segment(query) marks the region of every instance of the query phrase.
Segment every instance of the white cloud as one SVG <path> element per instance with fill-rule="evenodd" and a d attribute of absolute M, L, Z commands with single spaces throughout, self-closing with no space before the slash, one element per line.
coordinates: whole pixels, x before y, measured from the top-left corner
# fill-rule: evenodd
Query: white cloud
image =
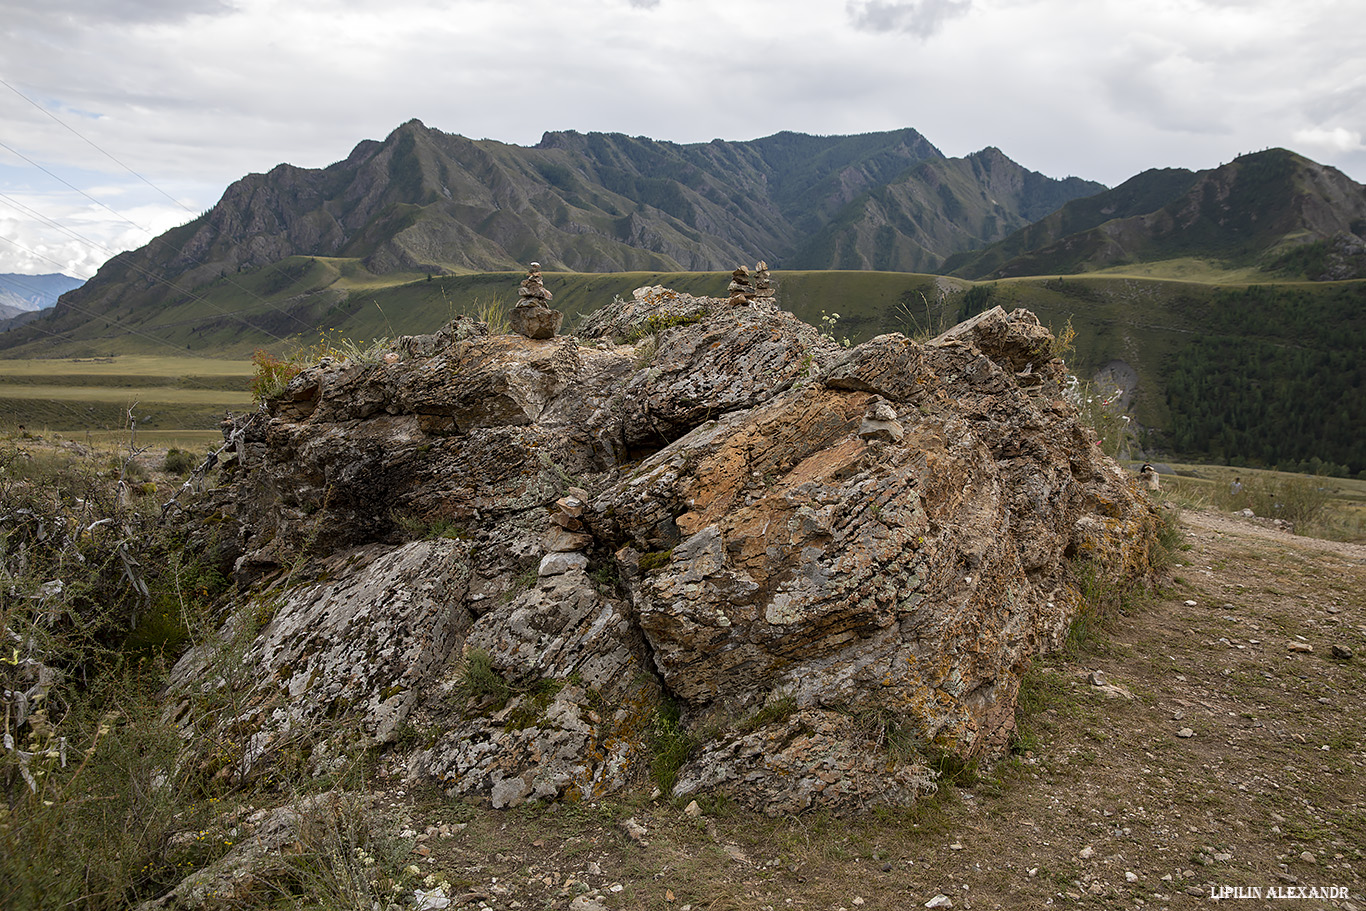
<path fill-rule="evenodd" d="M 1296 144 L 1310 150 L 1332 153 L 1345 153 L 1366 150 L 1362 140 L 1362 133 L 1340 127 L 1331 128 L 1315 127 L 1295 131 L 1292 138 Z"/>
<path fill-rule="evenodd" d="M 76 190 L 66 186 L 35 182 L 16 187 L 17 181 L 0 179 L 7 186 L 0 193 L 0 252 L 0 272 L 60 272 L 87 279 L 108 258 L 121 251 L 139 247 L 166 230 L 186 222 L 196 215 L 166 201 L 131 176 L 128 180 Z"/>
<path fill-rule="evenodd" d="M 42 21 L 54 25 L 82 23 L 179 22 L 196 15 L 222 15 L 232 12 L 233 6 L 223 0 L 46 0 L 42 5 Z"/>

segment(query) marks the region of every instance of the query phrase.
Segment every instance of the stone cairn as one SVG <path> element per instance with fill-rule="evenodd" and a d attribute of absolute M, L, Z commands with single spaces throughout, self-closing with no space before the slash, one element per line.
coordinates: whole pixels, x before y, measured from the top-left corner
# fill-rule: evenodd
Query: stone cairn
<path fill-rule="evenodd" d="M 875 442 L 888 443 L 897 443 L 904 437 L 904 429 L 893 406 L 879 396 L 875 396 L 868 405 L 858 432 L 860 437 L 871 444 Z"/>
<path fill-rule="evenodd" d="M 550 308 L 547 304 L 554 295 L 543 286 L 539 263 L 533 262 L 525 279 L 520 284 L 518 302 L 509 315 L 509 328 L 516 333 L 532 339 L 550 339 L 557 334 L 563 321 L 563 314 Z"/>
<path fill-rule="evenodd" d="M 772 299 L 776 293 L 774 289 L 766 261 L 759 261 L 756 266 L 754 272 L 755 297 L 761 299 Z"/>
<path fill-rule="evenodd" d="M 755 289 L 750 279 L 749 271 L 745 266 L 741 266 L 732 272 L 732 280 L 727 288 L 730 294 L 729 304 L 737 306 L 747 304 L 755 297 Z"/>
<path fill-rule="evenodd" d="M 539 567 L 539 575 L 543 576 L 563 574 L 573 568 L 585 568 L 589 560 L 583 552 L 594 540 L 582 520 L 588 497 L 587 491 L 577 488 L 570 488 L 565 495 L 557 500 L 550 515 L 551 525 L 544 538 L 543 545 L 547 552 Z"/>
<path fill-rule="evenodd" d="M 775 293 L 766 261 L 760 261 L 755 267 L 752 280 L 750 270 L 743 265 L 732 272 L 732 280 L 728 288 L 730 295 L 729 303 L 736 306 L 749 304 L 757 298 L 767 300 L 773 298 Z"/>

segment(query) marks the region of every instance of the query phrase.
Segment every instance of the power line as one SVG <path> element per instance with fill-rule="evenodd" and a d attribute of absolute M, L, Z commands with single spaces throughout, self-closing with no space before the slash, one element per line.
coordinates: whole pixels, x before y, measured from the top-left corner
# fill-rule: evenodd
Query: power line
<path fill-rule="evenodd" d="M 181 354 L 204 359 L 213 359 L 209 355 L 198 352 L 188 347 L 182 347 L 163 339 L 126 326 L 118 325 L 119 329 L 130 334 L 141 335 L 149 340 L 169 347 Z M 38 320 L 32 320 L 19 327 L 73 342 L 91 342 L 91 339 L 81 339 L 66 333 L 48 329 L 38 324 Z M 117 324 L 119 322 L 84 309 L 74 305 L 65 305 L 93 318 Z"/>
<path fill-rule="evenodd" d="M 0 284 L 8 285 L 21 293 L 25 293 L 37 297 L 43 296 L 43 292 L 39 289 L 31 285 L 26 284 L 21 281 L 17 281 L 14 279 L 24 277 L 11 274 L 0 274 Z"/>
<path fill-rule="evenodd" d="M 162 283 L 179 293 L 184 294 L 192 300 L 209 307 L 221 315 L 235 319 L 253 330 L 262 332 L 274 339 L 282 342 L 286 340 L 270 331 L 253 325 L 230 311 L 225 310 L 210 302 L 206 298 L 191 291 L 186 291 L 164 278 L 131 262 L 127 264 L 129 268 L 154 281 Z M 9 238 L 0 238 L 29 254 L 56 263 L 52 259 L 29 249 Z M 272 307 L 283 314 L 289 316 L 304 325 L 303 321 L 277 308 Z M 103 246 L 86 239 L 90 243 L 109 252 Z M 53 222 L 53 226 L 62 227 Z"/>
<path fill-rule="evenodd" d="M 96 319 L 103 320 L 116 326 L 126 332 L 147 338 L 180 350 L 179 346 L 122 323 L 117 318 L 87 310 L 66 300 L 63 306 Z M 201 297 L 190 294 L 191 298 L 217 310 L 220 314 L 234 319 L 251 329 L 264 333 L 277 341 L 284 342 L 288 340 L 266 329 L 253 325 L 235 312 L 221 310 Z M 45 255 L 27 249 L 9 238 L 1 237 L 5 241 L 29 254 L 51 262 L 56 262 Z M 148 273 L 150 277 L 162 281 L 166 281 Z M 173 290 L 181 290 L 172 285 Z"/>
<path fill-rule="evenodd" d="M 114 256 L 113 251 L 99 243 L 82 235 L 78 232 L 65 226 L 22 203 L 10 196 L 0 192 L 0 198 L 22 213 L 40 221 L 72 238 Z M 64 270 L 68 267 L 49 258 L 48 262 L 54 262 L 60 269 Z M 82 279 L 89 280 L 88 276 Z"/>
<path fill-rule="evenodd" d="M 41 105 L 31 99 L 6 80 L 0 77 L 0 82 L 20 97 L 45 115 L 140 180 L 175 204 L 195 215 L 191 209 L 124 163 L 109 152 L 79 132 Z"/>
<path fill-rule="evenodd" d="M 4 194 L 0 197 L 22 212 L 76 239 L 113 257 L 119 254 L 98 242 L 56 221 Z M 129 267 L 148 278 L 168 286 L 173 290 L 213 308 L 223 315 L 231 316 L 233 312 L 219 308 L 193 292 L 181 288 L 166 278 L 130 262 Z M 306 329 L 314 328 L 290 312 L 279 307 L 229 278 L 223 273 L 222 278 L 263 305 L 298 323 Z M 58 177 L 51 175 L 56 179 L 117 216 L 134 227 L 147 233 L 152 233 L 147 229 L 137 225 L 89 195 Z M 64 269 L 65 265 L 33 251 L 29 251 L 17 242 L 10 240 L 11 244 Z M 197 265 L 206 266 L 204 262 L 192 257 L 186 257 Z M 148 244 L 163 245 L 159 238 L 155 237 Z M 284 340 L 266 330 L 259 329 L 277 340 Z M 51 173 L 35 163 L 45 173 Z M 10 148 L 1 141 L 0 146 Z"/>
<path fill-rule="evenodd" d="M 143 226 L 137 224 L 99 200 L 62 178 L 45 167 L 2 141 L 0 141 L 0 146 L 60 183 L 84 197 L 122 221 L 141 231 L 150 235 L 153 231 Z"/>
<path fill-rule="evenodd" d="M 149 244 L 163 245 L 162 241 L 148 228 L 138 224 L 0 140 L 0 146 L 131 226 L 150 236 Z M 4 84 L 28 103 L 37 107 L 52 119 L 150 186 L 192 214 L 192 210 L 124 164 L 115 157 L 29 98 L 8 82 L 0 78 L 0 84 Z M 220 276 L 229 284 L 271 309 L 292 320 L 307 329 L 315 328 L 288 311 L 277 306 L 224 274 Z M 68 229 L 63 228 L 54 221 L 30 209 L 32 215 L 111 255 L 117 255 L 104 246 Z M 177 287 L 168 279 L 157 276 L 146 270 L 139 269 L 142 274 L 166 284 L 179 293 L 192 294 Z M 194 257 L 185 257 L 197 265 L 204 266 L 208 264 Z M 272 338 L 283 340 L 271 333 L 267 332 Z M 176 251 L 184 256 L 184 250 Z"/>
<path fill-rule="evenodd" d="M 131 334 L 141 335 L 151 340 L 173 348 L 178 351 L 182 350 L 180 346 L 160 338 L 122 324 L 118 319 L 104 315 L 98 314 L 68 302 L 64 305 L 95 319 L 102 319 Z M 32 321 L 24 326 L 49 335 L 62 336 L 71 341 L 82 341 L 82 340 L 51 330 L 35 325 Z M 30 251 L 8 238 L 0 237 L 13 245 L 17 246 L 34 256 L 54 262 L 49 258 L 34 251 Z M 198 355 L 186 346 L 184 351 L 196 356 L 208 357 L 204 355 Z"/>
<path fill-rule="evenodd" d="M 14 241 L 7 238 L 0 238 L 5 240 L 14 246 L 33 256 L 43 259 L 59 268 L 63 267 L 61 263 L 35 251 L 31 251 Z M 41 292 L 31 286 L 27 286 L 12 280 L 24 276 L 11 276 L 0 276 L 0 282 L 6 282 L 22 290 L 35 294 L 41 294 Z M 216 308 L 220 315 L 235 318 L 244 315 L 251 315 L 252 311 L 248 308 L 244 308 L 235 310 L 230 310 L 222 308 Z M 159 328 L 169 328 L 184 325 L 192 325 L 200 320 L 192 318 L 183 319 L 160 323 Z M 248 321 L 245 323 L 249 327 L 270 335 L 277 340 L 284 341 L 286 340 L 272 334 L 267 330 L 251 325 Z M 98 247 L 98 243 L 82 237 L 76 233 L 77 237 Z M 0 194 L 0 199 L 5 199 L 23 208 L 21 204 L 17 204 L 3 194 Z M 199 300 L 207 304 L 208 302 L 192 295 L 190 299 Z M 34 212 L 34 217 L 40 218 L 46 218 L 38 213 Z M 113 318 L 107 316 L 100 316 L 99 318 L 108 320 Z M 308 324 L 296 318 L 296 322 L 300 322 L 303 325 L 308 326 Z M 54 227 L 57 227 L 62 230 L 68 230 L 60 226 L 54 223 Z M 175 291 L 181 289 L 172 286 Z M 215 306 L 210 303 L 209 306 Z"/>

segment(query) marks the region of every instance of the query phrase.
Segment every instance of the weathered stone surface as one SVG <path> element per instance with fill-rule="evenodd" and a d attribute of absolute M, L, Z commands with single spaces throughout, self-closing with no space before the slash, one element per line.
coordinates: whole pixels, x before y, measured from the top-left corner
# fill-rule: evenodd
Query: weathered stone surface
<path fill-rule="evenodd" d="M 137 905 L 138 911 L 222 911 L 267 905 L 285 888 L 291 874 L 297 875 L 297 867 L 290 861 L 305 852 L 323 847 L 311 843 L 309 828 L 323 832 L 336 831 L 339 816 L 351 820 L 362 817 L 369 799 L 360 795 L 337 792 L 329 792 L 301 798 L 292 805 L 256 812 L 240 825 L 241 830 L 230 850 L 206 867 L 192 873 L 161 898 Z M 187 833 L 202 839 L 204 833 Z"/>
<path fill-rule="evenodd" d="M 587 556 L 581 553 L 559 552 L 551 552 L 541 559 L 538 569 L 538 576 L 560 575 L 573 569 L 586 569 L 588 562 Z"/>
<path fill-rule="evenodd" d="M 480 617 L 464 641 L 465 652 L 482 652 L 510 686 L 508 702 L 470 713 L 430 749 L 416 754 L 409 763 L 409 775 L 441 779 L 452 794 L 489 794 L 495 806 L 513 806 L 530 799 L 596 797 L 622 786 L 645 751 L 642 736 L 660 693 L 649 671 L 644 641 L 634 629 L 622 603 L 599 595 L 582 569 L 572 567 L 561 573 L 542 577 L 535 588 Z M 450 723 L 444 712 L 436 712 L 433 721 Z"/>
<path fill-rule="evenodd" d="M 770 816 L 787 816 L 814 808 L 842 812 L 871 810 L 881 806 L 904 806 L 936 789 L 933 773 L 920 762 L 895 758 L 874 736 L 877 732 L 867 729 L 847 713 L 806 710 L 750 733 L 724 736 L 708 744 L 684 772 L 673 792 L 676 797 L 719 792 Z"/>
<path fill-rule="evenodd" d="M 527 278 L 519 285 L 519 303 L 526 301 L 550 301 L 554 295 L 544 287 L 540 272 L 533 263 L 533 268 L 528 274 Z"/>
<path fill-rule="evenodd" d="M 409 359 L 394 365 L 342 366 L 306 369 L 270 407 L 269 419 L 254 421 L 246 431 L 246 461 L 252 468 L 236 477 L 232 502 L 234 548 L 243 554 L 235 570 L 244 582 L 287 566 L 308 542 L 324 542 L 329 549 L 376 541 L 393 541 L 401 533 L 400 520 L 448 522 L 464 528 L 494 527 L 484 516 L 501 515 L 506 519 L 495 524 L 501 553 L 515 538 L 542 533 L 529 510 L 564 495 L 564 476 L 595 474 L 618 464 L 625 451 L 618 418 L 620 386 L 634 371 L 631 352 L 581 347 L 569 336 L 538 344 L 516 336 L 460 335 L 463 320 L 437 334 L 433 357 Z M 525 558 L 502 559 L 496 576 L 504 580 L 525 570 Z"/>
<path fill-rule="evenodd" d="M 543 340 L 555 337 L 558 333 L 563 321 L 563 313 L 535 303 L 528 304 L 524 301 L 513 308 L 508 314 L 509 328 L 513 332 L 531 339 Z M 543 292 L 548 296 L 550 292 Z"/>
<path fill-rule="evenodd" d="M 884 442 L 898 442 L 904 437 L 904 428 L 898 420 L 896 410 L 880 399 L 875 399 L 866 410 L 858 431 L 859 436 L 865 440 L 876 440 Z"/>
<path fill-rule="evenodd" d="M 624 602 L 600 595 L 583 569 L 573 568 L 545 579 L 512 601 L 481 616 L 465 636 L 464 650 L 483 650 L 510 681 L 576 677 L 593 682 L 596 692 L 614 706 L 617 700 L 636 696 L 639 686 L 631 679 L 648 669 L 644 639 L 634 627 Z"/>
<path fill-rule="evenodd" d="M 581 551 L 593 544 L 594 540 L 591 534 L 569 530 L 558 525 L 555 525 L 548 529 L 543 539 L 544 548 L 550 552 L 562 552 L 566 553 Z"/>
<path fill-rule="evenodd" d="M 323 720 L 347 713 L 374 740 L 385 743 L 406 720 L 422 689 L 438 674 L 472 622 L 472 615 L 461 606 L 471 573 L 469 546 L 452 540 L 415 542 L 398 548 L 364 548 L 334 556 L 324 564 L 323 573 L 336 579 L 292 589 L 265 591 L 245 611 L 231 617 L 219 640 L 193 648 L 175 665 L 171 688 L 193 694 L 232 689 L 233 716 L 219 720 L 222 727 L 233 727 L 246 741 L 235 773 L 249 775 L 284 742 L 317 733 Z M 266 621 L 240 655 L 230 651 L 243 623 Z"/>
<path fill-rule="evenodd" d="M 713 303 L 683 295 L 664 293 L 604 309 L 589 320 L 582 331 L 591 337 L 630 338 L 653 331 L 656 341 L 652 359 L 624 385 L 620 407 L 624 441 L 630 451 L 655 450 L 707 420 L 765 402 L 784 389 L 809 382 L 842 352 L 810 326 L 783 311 L 749 308 L 712 315 Z"/>
<path fill-rule="evenodd" d="M 760 261 L 756 266 L 754 275 L 755 297 L 770 298 L 776 294 L 772 286 L 771 276 L 766 262 Z"/>
<path fill-rule="evenodd" d="M 1002 367 L 1012 372 L 1019 372 L 1032 365 L 1037 369 L 1055 362 L 1051 349 L 1053 336 L 1039 321 L 1035 315 L 1027 310 L 1019 309 L 1007 314 L 999 307 L 994 307 L 951 328 L 932 341 L 930 345 L 941 345 L 957 342 L 970 344 Z"/>
<path fill-rule="evenodd" d="M 684 727 L 719 732 L 681 772 L 683 794 L 714 788 L 772 813 L 818 806 L 844 811 L 909 800 L 926 786 L 918 765 L 871 750 L 849 707 L 962 757 L 989 754 L 1007 741 L 1020 679 L 1033 656 L 1059 642 L 1079 603 L 1070 560 L 1090 559 L 1115 578 L 1145 580 L 1157 515 L 1114 464 L 1099 454 L 1062 394 L 1063 367 L 1033 315 L 994 309 L 924 345 L 890 334 L 846 350 L 763 300 L 743 309 L 654 287 L 604 308 L 585 321 L 585 339 L 490 338 L 455 323 L 421 343 L 406 342 L 396 363 L 319 366 L 303 373 L 245 434 L 245 456 L 215 515 L 235 542 L 240 580 L 280 574 L 308 554 L 364 546 L 364 564 L 351 570 L 325 556 L 334 576 L 292 588 L 253 646 L 251 711 L 241 752 L 248 767 L 277 733 L 332 709 L 381 739 L 401 723 L 425 733 L 427 745 L 407 758 L 409 773 L 508 807 L 525 800 L 604 793 L 628 780 L 645 753 L 643 735 L 661 693 L 681 707 Z M 429 635 L 439 599 L 448 629 L 395 684 L 370 657 L 365 616 L 401 637 Z M 375 567 L 418 561 L 427 553 L 426 583 L 447 593 L 424 608 Z M 334 667 L 355 652 L 359 669 L 304 685 L 301 667 Z M 786 719 L 747 729 L 736 722 L 776 703 L 793 707 Z M 477 692 L 465 678 L 476 657 L 505 685 Z M 329 625 L 336 609 L 354 597 L 353 621 Z M 453 538 L 403 544 L 429 526 Z M 188 664 L 176 677 L 187 688 L 198 672 Z"/>
<path fill-rule="evenodd" d="M 695 297 L 656 285 L 636 289 L 631 300 L 616 300 L 584 317 L 577 332 L 584 339 L 612 339 L 620 343 L 628 343 L 670 326 L 698 323 L 713 315 L 720 302 L 715 299 Z"/>
<path fill-rule="evenodd" d="M 1083 542 L 1075 524 L 1102 500 L 1114 514 L 1095 520 L 1110 531 L 1142 540 L 1153 518 L 1084 445 L 1072 456 L 1084 434 L 1051 425 L 1044 408 L 1020 394 L 999 410 L 983 407 L 969 385 L 949 396 L 938 382 L 913 393 L 928 404 L 899 444 L 874 448 L 856 434 L 870 398 L 818 385 L 791 390 L 765 404 L 694 431 L 640 464 L 636 481 L 609 489 L 594 502 L 594 515 L 613 516 L 602 535 L 632 533 L 639 551 L 672 549 L 672 559 L 632 590 L 665 685 L 694 705 L 728 704 L 739 710 L 775 691 L 788 693 L 804 705 L 874 704 L 914 720 L 925 736 L 968 754 L 999 747 L 1011 730 L 1016 687 L 1030 656 L 1062 634 L 1077 602 L 1067 581 L 1065 556 Z M 957 362 L 971 366 L 979 355 L 965 346 Z"/>

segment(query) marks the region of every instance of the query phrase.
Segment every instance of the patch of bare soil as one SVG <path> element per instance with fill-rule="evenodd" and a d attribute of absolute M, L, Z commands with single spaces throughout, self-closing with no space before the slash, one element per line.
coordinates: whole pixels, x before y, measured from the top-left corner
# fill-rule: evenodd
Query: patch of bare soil
<path fill-rule="evenodd" d="M 1185 542 L 1169 588 L 1087 635 L 1066 654 L 1034 669 L 1022 696 L 1018 752 L 988 769 L 964 774 L 914 810 L 854 820 L 817 816 L 770 820 L 713 801 L 695 818 L 667 802 L 642 794 L 613 802 L 495 812 L 453 803 L 438 793 L 388 792 L 384 825 L 415 844 L 410 860 L 424 876 L 447 880 L 453 908 L 595 909 L 890 909 L 933 907 L 1016 909 L 1063 907 L 1176 909 L 1202 907 L 1222 895 L 1232 908 L 1366 908 L 1366 578 L 1366 547 L 1301 538 L 1228 516 L 1193 512 L 1185 517 Z"/>

